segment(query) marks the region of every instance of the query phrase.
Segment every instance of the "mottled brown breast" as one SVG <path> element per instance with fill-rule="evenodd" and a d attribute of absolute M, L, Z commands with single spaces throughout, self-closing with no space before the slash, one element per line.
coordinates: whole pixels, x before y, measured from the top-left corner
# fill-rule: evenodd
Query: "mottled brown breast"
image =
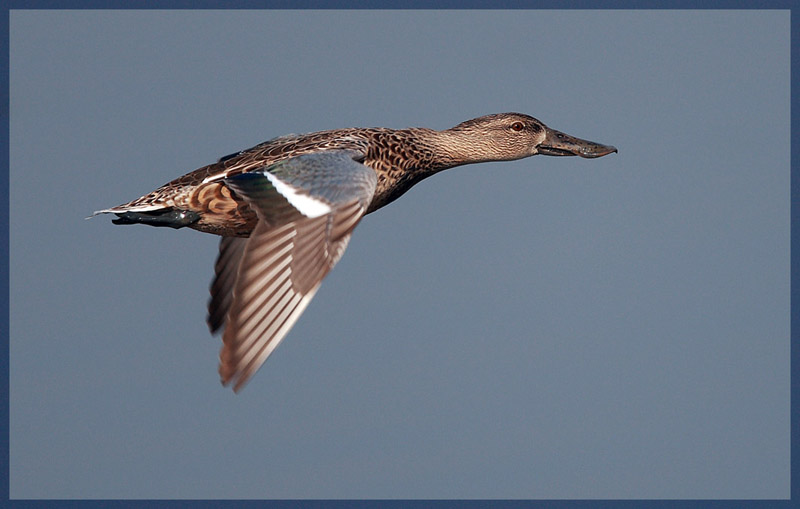
<path fill-rule="evenodd" d="M 390 203 L 398 198 L 420 180 L 435 173 L 441 169 L 436 163 L 436 156 L 432 148 L 421 142 L 425 135 L 434 131 L 420 127 L 400 130 L 384 129 L 374 129 L 373 137 L 364 164 L 374 169 L 378 176 L 378 180 L 374 198 L 367 211 L 369 213 Z"/>

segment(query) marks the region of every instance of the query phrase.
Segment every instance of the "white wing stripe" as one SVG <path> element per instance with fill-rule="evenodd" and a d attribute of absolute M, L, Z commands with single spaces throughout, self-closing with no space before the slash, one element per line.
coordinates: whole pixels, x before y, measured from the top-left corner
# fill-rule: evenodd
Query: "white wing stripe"
<path fill-rule="evenodd" d="M 268 172 L 262 173 L 270 180 L 276 191 L 284 197 L 294 208 L 307 217 L 314 218 L 330 213 L 333 209 L 326 203 L 309 195 L 299 193 L 295 188 L 285 183 L 274 175 Z"/>

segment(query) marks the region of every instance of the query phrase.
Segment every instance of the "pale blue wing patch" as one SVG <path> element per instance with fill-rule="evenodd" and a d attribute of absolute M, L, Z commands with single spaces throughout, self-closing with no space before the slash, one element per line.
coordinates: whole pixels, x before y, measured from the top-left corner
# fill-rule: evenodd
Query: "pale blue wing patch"
<path fill-rule="evenodd" d="M 246 199 L 257 214 L 269 223 L 274 223 L 287 215 L 286 204 L 290 206 L 301 215 L 312 218 L 330 213 L 333 209 L 356 200 L 366 208 L 373 196 L 377 180 L 376 172 L 356 160 L 360 156 L 356 151 L 330 150 L 321 152 L 296 156 L 258 170 L 234 176 L 224 180 L 229 187 Z"/>

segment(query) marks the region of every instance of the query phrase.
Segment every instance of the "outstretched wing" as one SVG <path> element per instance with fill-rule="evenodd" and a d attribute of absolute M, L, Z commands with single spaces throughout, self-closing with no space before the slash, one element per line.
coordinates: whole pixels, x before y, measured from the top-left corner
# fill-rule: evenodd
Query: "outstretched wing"
<path fill-rule="evenodd" d="M 353 229 L 365 212 L 373 196 L 377 179 L 374 171 L 355 160 L 359 155 L 352 151 L 333 150 L 290 158 L 255 172 L 250 172 L 226 179 L 225 183 L 247 202 L 258 216 L 258 222 L 249 239 L 223 238 L 212 284 L 208 323 L 212 332 L 224 328 L 219 370 L 223 384 L 234 383 L 234 391 L 240 390 L 274 350 L 307 306 L 323 279 L 343 254 Z"/>
<path fill-rule="evenodd" d="M 215 275 L 210 288 L 211 297 L 209 301 L 207 323 L 212 334 L 216 333 L 223 327 L 227 313 L 233 299 L 233 288 L 237 278 L 241 258 L 248 239 L 240 237 L 222 237 L 219 246 L 219 253 L 215 265 Z"/>

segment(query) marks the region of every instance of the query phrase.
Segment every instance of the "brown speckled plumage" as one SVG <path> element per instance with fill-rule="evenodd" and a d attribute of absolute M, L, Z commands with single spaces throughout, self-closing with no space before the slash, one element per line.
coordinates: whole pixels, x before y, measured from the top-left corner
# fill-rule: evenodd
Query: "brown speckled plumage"
<path fill-rule="evenodd" d="M 187 227 L 223 236 L 211 291 L 208 322 L 212 333 L 224 328 L 220 367 L 223 384 L 234 383 L 234 390 L 239 390 L 273 351 L 306 307 L 322 280 L 342 255 L 353 229 L 364 215 L 392 202 L 421 180 L 437 172 L 455 166 L 486 161 L 512 160 L 535 155 L 577 155 L 590 158 L 616 152 L 616 148 L 574 138 L 549 128 L 529 115 L 506 113 L 475 118 L 443 131 L 427 129 L 348 128 L 275 138 L 191 172 L 135 200 L 96 213 L 114 213 L 118 224 L 144 223 L 156 226 Z"/>

